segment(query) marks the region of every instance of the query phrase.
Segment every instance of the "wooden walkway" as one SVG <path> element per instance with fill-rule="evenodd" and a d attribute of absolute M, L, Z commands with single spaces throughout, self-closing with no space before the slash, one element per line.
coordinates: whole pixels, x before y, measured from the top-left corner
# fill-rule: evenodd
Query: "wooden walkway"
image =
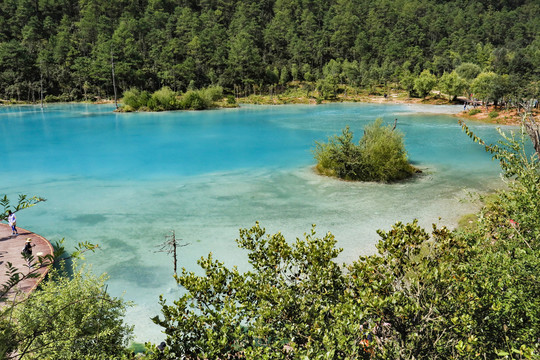
<path fill-rule="evenodd" d="M 41 236 L 24 229 L 17 227 L 19 235 L 12 235 L 11 227 L 6 224 L 0 224 L 0 286 L 6 283 L 9 278 L 6 273 L 8 261 L 15 267 L 19 269 L 19 272 L 25 275 L 31 271 L 39 273 L 39 277 L 26 279 L 22 281 L 17 285 L 17 289 L 23 293 L 28 294 L 34 290 L 45 277 L 50 267 L 44 267 L 37 269 L 29 269 L 26 262 L 21 253 L 27 239 L 28 238 L 32 239 L 33 249 L 33 255 L 36 260 L 38 256 L 44 256 L 49 254 L 53 255 L 53 248 L 50 242 Z M 12 298 L 15 294 L 12 292 L 10 297 Z"/>

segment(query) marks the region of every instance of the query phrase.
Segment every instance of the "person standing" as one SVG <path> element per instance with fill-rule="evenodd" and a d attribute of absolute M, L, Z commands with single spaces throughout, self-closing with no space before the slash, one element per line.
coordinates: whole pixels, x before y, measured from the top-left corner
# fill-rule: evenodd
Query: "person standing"
<path fill-rule="evenodd" d="M 18 232 L 16 228 L 16 217 L 14 213 L 10 210 L 8 212 L 8 222 L 12 229 L 12 235 L 18 234 Z"/>

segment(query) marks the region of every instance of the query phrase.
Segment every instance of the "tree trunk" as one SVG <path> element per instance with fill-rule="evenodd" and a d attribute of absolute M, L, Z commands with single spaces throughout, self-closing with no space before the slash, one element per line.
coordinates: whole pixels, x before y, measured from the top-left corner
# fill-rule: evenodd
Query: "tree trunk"
<path fill-rule="evenodd" d="M 114 59 L 113 53 L 111 50 L 111 61 L 112 79 L 113 89 L 114 93 L 114 97 L 115 105 L 116 109 L 118 109 L 117 97 L 117 93 L 115 81 L 114 61 Z"/>

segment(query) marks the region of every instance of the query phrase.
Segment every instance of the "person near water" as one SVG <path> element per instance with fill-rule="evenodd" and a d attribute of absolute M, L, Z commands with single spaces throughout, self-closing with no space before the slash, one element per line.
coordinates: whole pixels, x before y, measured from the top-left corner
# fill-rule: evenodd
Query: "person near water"
<path fill-rule="evenodd" d="M 25 255 L 29 256 L 32 255 L 32 245 L 31 243 L 32 239 L 31 238 L 27 238 L 25 244 L 24 248 L 22 250 L 22 254 Z"/>
<path fill-rule="evenodd" d="M 8 222 L 12 229 L 12 235 L 18 234 L 18 232 L 16 228 L 16 217 L 14 213 L 10 210 L 8 212 Z"/>
<path fill-rule="evenodd" d="M 28 266 L 30 269 L 32 266 L 31 262 L 32 260 L 32 247 L 36 245 L 32 245 L 32 239 L 27 237 L 24 248 L 22 249 L 21 253 L 26 260 L 27 260 Z"/>

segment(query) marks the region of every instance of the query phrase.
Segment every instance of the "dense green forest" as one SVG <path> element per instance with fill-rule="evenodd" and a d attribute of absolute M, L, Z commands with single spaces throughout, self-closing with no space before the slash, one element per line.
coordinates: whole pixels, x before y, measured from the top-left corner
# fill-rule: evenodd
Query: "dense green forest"
<path fill-rule="evenodd" d="M 513 85 L 504 91 L 527 96 L 538 96 L 538 82 L 540 70 L 540 3 L 535 0 L 442 1 L 438 0 L 329 0 L 117 0 L 3 0 L 0 4 L 0 98 L 38 101 L 42 87 L 48 99 L 71 100 L 113 97 L 112 64 L 119 94 L 131 88 L 154 91 L 166 86 L 177 92 L 219 84 L 227 92 L 246 93 L 274 91 L 289 81 L 296 80 L 312 82 L 327 79 L 359 87 L 371 87 L 383 84 L 398 84 L 405 89 L 410 88 L 410 79 L 427 70 L 438 78 L 464 64 L 478 66 L 482 71 L 507 76 L 505 82 Z"/>

